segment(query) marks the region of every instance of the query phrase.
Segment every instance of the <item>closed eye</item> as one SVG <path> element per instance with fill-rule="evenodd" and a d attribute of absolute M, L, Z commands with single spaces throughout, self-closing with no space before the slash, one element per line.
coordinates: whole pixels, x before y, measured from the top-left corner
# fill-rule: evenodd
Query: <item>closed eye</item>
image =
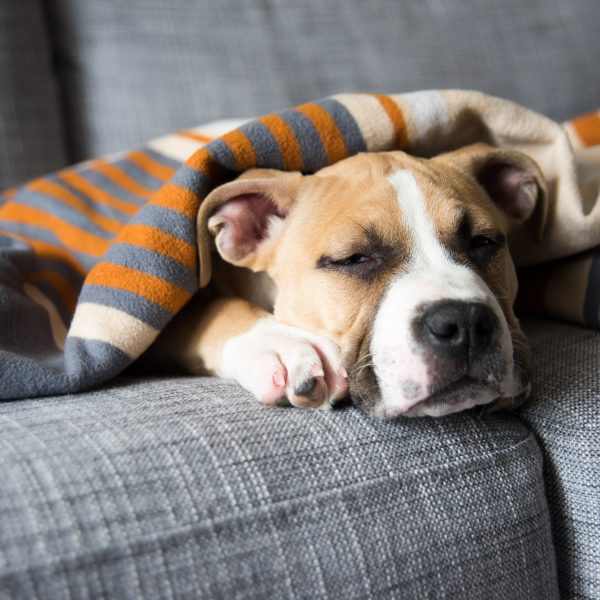
<path fill-rule="evenodd" d="M 367 281 L 371 281 L 375 279 L 385 261 L 383 257 L 376 253 L 370 253 L 356 252 L 340 258 L 325 256 L 321 256 L 318 260 L 316 265 L 318 269 L 325 269 L 349 276 L 354 276 Z"/>
<path fill-rule="evenodd" d="M 341 259 L 330 259 L 330 263 L 333 265 L 344 266 L 349 266 L 361 264 L 369 262 L 374 260 L 373 257 L 368 256 L 364 254 L 356 253 Z"/>
<path fill-rule="evenodd" d="M 472 250 L 476 250 L 485 248 L 500 247 L 504 245 L 505 241 L 505 237 L 501 234 L 493 235 L 479 234 L 471 237 L 469 241 L 469 248 Z"/>
<path fill-rule="evenodd" d="M 404 261 L 406 257 L 402 240 L 386 238 L 378 232 L 374 226 L 370 224 L 362 228 L 364 235 L 364 241 L 353 246 L 338 250 L 337 252 L 333 249 L 327 254 L 322 255 L 316 262 L 316 268 L 335 272 L 345 276 L 356 277 L 367 282 L 374 281 L 384 270 L 392 268 Z"/>
<path fill-rule="evenodd" d="M 473 259 L 480 261 L 484 261 L 490 258 L 501 248 L 506 244 L 506 237 L 497 231 L 489 230 L 483 230 L 474 227 L 469 214 L 465 211 L 461 216 L 457 233 L 457 237 L 463 250 L 466 250 Z"/>

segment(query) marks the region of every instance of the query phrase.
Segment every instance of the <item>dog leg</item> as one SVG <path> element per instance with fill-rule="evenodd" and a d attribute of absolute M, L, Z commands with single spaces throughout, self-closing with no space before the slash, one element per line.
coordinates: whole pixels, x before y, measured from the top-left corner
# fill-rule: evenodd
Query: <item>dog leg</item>
<path fill-rule="evenodd" d="M 172 359 L 178 367 L 192 373 L 207 373 L 236 380 L 263 403 L 273 405 L 285 400 L 297 407 L 329 408 L 333 402 L 347 395 L 347 375 L 338 346 L 329 339 L 280 323 L 270 314 L 240 298 L 231 297 L 214 299 L 197 312 L 192 307 L 184 311 L 174 328 L 160 344 L 163 349 L 168 348 Z"/>

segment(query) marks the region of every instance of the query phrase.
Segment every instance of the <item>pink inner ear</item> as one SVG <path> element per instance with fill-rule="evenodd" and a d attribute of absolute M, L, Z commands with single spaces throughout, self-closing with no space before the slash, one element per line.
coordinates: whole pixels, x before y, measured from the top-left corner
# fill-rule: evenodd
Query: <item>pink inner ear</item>
<path fill-rule="evenodd" d="M 511 217 L 520 220 L 527 218 L 534 209 L 537 196 L 537 185 L 531 175 L 517 166 L 506 164 L 497 164 L 486 167 L 477 179 L 497 206 Z"/>
<path fill-rule="evenodd" d="M 218 224 L 222 227 L 218 235 L 218 246 L 224 257 L 234 260 L 240 260 L 252 253 L 261 241 L 267 237 L 270 218 L 274 217 L 285 218 L 285 212 L 277 207 L 268 196 L 260 194 L 247 194 L 235 197 L 224 204 L 212 215 L 210 221 Z"/>

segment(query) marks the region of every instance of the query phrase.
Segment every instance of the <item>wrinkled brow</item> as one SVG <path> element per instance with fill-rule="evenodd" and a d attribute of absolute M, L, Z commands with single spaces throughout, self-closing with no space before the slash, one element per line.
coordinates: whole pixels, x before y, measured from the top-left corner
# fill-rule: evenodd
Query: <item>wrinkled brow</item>
<path fill-rule="evenodd" d="M 379 230 L 376 225 L 371 222 L 366 225 L 360 225 L 364 233 L 364 248 L 372 254 L 376 254 L 388 265 L 395 265 L 408 259 L 408 249 L 406 244 L 406 240 L 388 235 L 386 235 Z"/>

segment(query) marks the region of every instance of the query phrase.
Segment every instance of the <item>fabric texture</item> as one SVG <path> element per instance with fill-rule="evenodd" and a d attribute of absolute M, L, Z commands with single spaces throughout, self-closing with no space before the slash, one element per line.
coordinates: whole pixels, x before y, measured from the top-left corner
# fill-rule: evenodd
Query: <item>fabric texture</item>
<path fill-rule="evenodd" d="M 594 599 L 600 596 L 600 333 L 562 324 L 551 324 L 547 322 L 531 322 L 525 327 L 532 349 L 533 397 L 519 414 L 535 434 L 543 450 L 548 499 L 551 511 L 561 597 Z"/>
<path fill-rule="evenodd" d="M 513 416 L 467 413 L 442 419 L 384 421 L 369 419 L 354 407 L 325 412 L 262 407 L 236 384 L 209 378 L 125 380 L 86 395 L 0 403 L 0 589 L 5 599 L 108 598 L 344 598 L 557 598 L 556 574 L 539 448 L 529 431 Z"/>
<path fill-rule="evenodd" d="M 589 161 L 581 183 L 567 131 L 581 138 L 580 145 L 598 142 L 600 114 L 591 115 L 567 128 L 510 102 L 471 91 L 430 91 L 393 96 L 362 94 L 336 96 L 248 122 L 196 150 L 183 166 L 174 171 L 174 146 L 181 137 L 198 144 L 208 133 L 189 132 L 155 142 L 145 149 L 109 161 L 100 159 L 34 182 L 6 196 L 0 207 L 0 233 L 4 230 L 0 279 L 1 343 L 0 400 L 75 391 L 106 381 L 121 372 L 145 351 L 176 312 L 210 279 L 210 241 L 207 235 L 196 237 L 196 218 L 201 202 L 214 187 L 255 166 L 311 173 L 358 152 L 403 149 L 415 155 L 428 156 L 476 142 L 521 149 L 538 161 L 550 190 L 536 208 L 530 221 L 510 237 L 511 251 L 517 265 L 535 264 L 583 251 L 570 271 L 561 263 L 562 282 L 570 283 L 565 302 L 565 285 L 555 285 L 555 293 L 538 302 L 539 286 L 532 289 L 535 308 L 600 326 L 600 261 L 594 249 L 600 242 L 600 166 L 593 146 L 583 148 Z M 553 281 L 553 270 L 544 276 Z"/>
<path fill-rule="evenodd" d="M 65 144 L 65 125 L 63 121 L 57 80 L 52 63 L 52 54 L 41 0 L 20 0 L 16 2 L 0 2 L 0 191 L 34 177 L 54 170 L 71 162 Z"/>
<path fill-rule="evenodd" d="M 63 86 L 70 143 L 77 161 L 134 147 L 157 135 L 232 115 L 255 117 L 343 91 L 385 93 L 394 90 L 457 88 L 476 89 L 515 101 L 559 121 L 596 108 L 600 94 L 598 73 L 600 5 L 596 0 L 485 0 L 369 0 L 277 0 L 245 2 L 234 0 L 102 0 L 53 0 L 46 3 L 56 47 L 56 64 Z"/>

